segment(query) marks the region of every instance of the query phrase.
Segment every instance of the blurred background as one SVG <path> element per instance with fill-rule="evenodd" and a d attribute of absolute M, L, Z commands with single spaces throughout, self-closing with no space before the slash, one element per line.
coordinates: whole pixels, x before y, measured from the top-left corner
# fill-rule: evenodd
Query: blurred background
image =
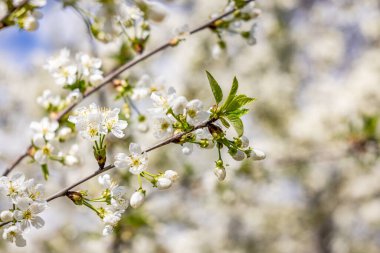
<path fill-rule="evenodd" d="M 111 252 L 149 252 L 172 253 L 177 252 L 264 253 L 380 253 L 380 164 L 379 159 L 380 115 L 380 3 L 376 0 L 353 1 L 349 0 L 263 0 L 256 3 L 263 13 L 256 21 L 256 44 L 252 47 L 238 36 L 226 35 L 227 49 L 222 51 L 216 49 L 217 37 L 207 30 L 188 38 L 182 44 L 157 55 L 126 72 L 124 76 L 140 76 L 147 73 L 153 78 L 163 78 L 165 87 L 175 86 L 178 93 L 190 98 L 199 98 L 207 105 L 211 105 L 213 101 L 204 70 L 210 71 L 227 92 L 235 74 L 239 80 L 241 93 L 257 98 L 244 119 L 247 135 L 254 147 L 265 151 L 268 159 L 258 162 L 248 160 L 242 163 L 233 161 L 226 153 L 223 157 L 228 165 L 226 181 L 219 183 L 212 172 L 217 152 L 198 150 L 189 156 L 183 156 L 179 146 L 173 145 L 149 153 L 151 170 L 175 169 L 180 173 L 180 181 L 169 190 L 158 192 L 147 185 L 148 198 L 141 208 L 134 210 L 128 209 L 114 235 L 107 237 L 100 235 L 103 225 L 98 217 L 88 209 L 75 206 L 67 199 L 62 198 L 50 203 L 50 207 L 43 215 L 46 221 L 45 228 L 27 233 L 28 247 L 19 249 L 0 240 L 1 252 Z M 105 73 L 117 64 L 113 57 L 121 46 L 116 42 L 105 44 L 91 39 L 81 18 L 70 8 L 63 9 L 59 1 L 50 1 L 42 10 L 44 15 L 37 32 L 25 32 L 13 27 L 0 31 L 0 166 L 2 170 L 24 151 L 30 140 L 29 123 L 44 116 L 44 112 L 35 100 L 47 88 L 60 92 L 43 66 L 47 59 L 65 47 L 74 52 L 82 51 L 100 57 L 104 62 Z M 202 24 L 213 13 L 223 9 L 225 1 L 174 0 L 161 2 L 168 13 L 161 23 L 152 23 L 152 33 L 146 51 L 171 38 L 173 30 L 186 24 L 192 27 Z M 81 165 L 74 168 L 52 167 L 51 178 L 46 184 L 48 195 L 88 174 L 96 168 L 89 143 L 79 138 Z M 132 127 L 128 127 L 129 138 L 148 148 L 156 142 L 151 133 L 141 134 Z M 98 101 L 104 105 L 117 106 L 111 86 L 82 104 Z M 39 166 L 25 162 L 18 169 L 43 182 Z M 114 171 L 114 175 L 133 192 L 137 185 L 126 172 Z M 95 179 L 77 188 L 95 190 L 99 187 Z M 128 143 L 116 145 L 110 152 L 126 149 Z M 139 105 L 143 110 L 149 102 L 143 101 Z"/>

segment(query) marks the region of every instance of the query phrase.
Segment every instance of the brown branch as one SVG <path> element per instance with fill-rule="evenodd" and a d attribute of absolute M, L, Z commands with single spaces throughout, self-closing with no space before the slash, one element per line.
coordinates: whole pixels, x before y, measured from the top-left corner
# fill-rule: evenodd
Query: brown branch
<path fill-rule="evenodd" d="M 49 202 L 60 197 L 64 197 L 70 190 L 83 183 L 97 176 L 98 175 L 115 168 L 115 164 L 110 164 L 102 169 L 98 169 L 94 172 L 86 177 L 81 179 L 75 183 L 71 185 L 52 195 L 45 200 Z M 177 134 L 151 147 L 141 152 L 143 153 L 147 153 L 154 150 L 166 145 L 177 142 L 185 135 L 199 129 L 207 127 L 212 123 L 216 121 L 218 119 L 213 118 L 208 120 L 203 123 L 196 126 L 191 130 Z M 10 223 L 11 222 L 2 222 L 4 223 L 0 223 L 0 228 Z"/>
<path fill-rule="evenodd" d="M 143 153 L 147 153 L 154 150 L 171 143 L 174 143 L 180 140 L 183 136 L 196 130 L 199 129 L 207 127 L 210 124 L 216 121 L 216 119 L 211 119 L 199 125 L 195 126 L 192 130 L 185 132 L 180 133 L 169 138 L 143 151 Z M 101 169 L 99 169 L 93 173 L 75 183 L 71 185 L 53 195 L 48 198 L 47 199 L 48 202 L 55 199 L 66 195 L 68 191 L 81 184 L 98 175 L 114 168 L 116 167 L 112 164 L 111 164 Z"/>
<path fill-rule="evenodd" d="M 148 53 L 130 62 L 126 63 L 117 69 L 111 72 L 106 76 L 101 84 L 85 93 L 81 100 L 72 104 L 60 113 L 56 119 L 56 120 L 60 121 L 64 117 L 76 106 L 82 101 L 97 91 L 103 88 L 109 83 L 116 77 L 125 71 L 129 69 L 139 63 L 162 51 L 167 48 L 172 47 L 171 39 L 170 41 L 165 43 Z M 220 20 L 229 15 L 230 15 L 236 11 L 236 9 L 231 10 L 219 16 L 212 19 L 190 31 L 190 34 L 194 34 L 201 31 L 205 29 L 213 26 L 216 21 Z M 8 168 L 5 171 L 2 175 L 6 176 L 26 157 L 25 152 L 23 155 L 19 156 L 15 162 Z M 255 0 L 248 0 L 244 3 L 247 4 Z"/>

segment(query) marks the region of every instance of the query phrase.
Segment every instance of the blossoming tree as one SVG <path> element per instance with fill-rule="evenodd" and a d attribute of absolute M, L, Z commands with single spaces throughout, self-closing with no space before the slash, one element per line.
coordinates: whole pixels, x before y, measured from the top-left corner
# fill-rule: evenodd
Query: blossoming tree
<path fill-rule="evenodd" d="M 27 246 L 23 235 L 32 227 L 40 230 L 46 223 L 40 216 L 52 201 L 65 196 L 74 204 L 86 208 L 97 215 L 104 224 L 103 235 L 112 234 L 128 208 L 139 208 L 145 200 L 148 186 L 162 190 L 169 189 L 181 175 L 181 169 L 151 170 L 155 165 L 149 162 L 148 153 L 167 145 L 174 144 L 180 146 L 184 155 L 190 155 L 195 148 L 202 150 L 214 150 L 217 156 L 213 170 L 217 180 L 222 181 L 226 178 L 226 164 L 223 158 L 224 151 L 238 162 L 247 159 L 262 160 L 266 155 L 258 149 L 251 147 L 249 140 L 244 134 L 244 124 L 241 118 L 250 111 L 245 107 L 255 99 L 243 94 L 238 94 L 239 83 L 237 77 L 233 78 L 229 92 L 224 94 L 217 80 L 207 70 L 203 82 L 210 86 L 209 92 L 214 96 L 214 103 L 208 106 L 198 98 L 189 99 L 176 92 L 174 88 L 165 86 L 145 75 L 125 78 L 123 73 L 160 52 L 180 45 L 191 36 L 203 30 L 214 33 L 217 38 L 214 53 L 227 49 L 226 33 L 237 34 L 249 44 L 255 44 L 256 19 L 260 13 L 252 0 L 228 0 L 223 10 L 210 16 L 203 24 L 190 30 L 188 26 L 177 28 L 175 34 L 164 43 L 151 50 L 147 50 L 154 29 L 150 22 L 160 22 L 166 14 L 161 4 L 145 0 L 133 1 L 99 1 L 92 3 L 63 0 L 61 4 L 79 14 L 87 28 L 88 35 L 97 43 L 108 43 L 118 41 L 118 51 L 115 58 L 119 65 L 107 72 L 103 67 L 103 61 L 96 55 L 79 52 L 74 55 L 66 47 L 47 60 L 44 67 L 60 90 L 59 94 L 46 89 L 36 100 L 46 113 L 42 120 L 31 122 L 30 127 L 32 134 L 30 144 L 20 156 L 4 170 L 0 182 L 0 191 L 5 203 L 1 204 L 0 219 L 3 239 L 14 243 L 18 246 Z M 42 0 L 16 1 L 1 1 L 0 3 L 0 30 L 16 27 L 31 32 L 37 30 L 40 22 L 45 22 L 40 11 L 48 3 Z M 83 158 L 78 155 L 78 142 L 92 147 L 92 152 L 85 155 L 94 159 L 98 165 L 93 172 L 47 198 L 43 187 L 51 180 L 51 169 L 58 165 L 65 167 L 77 167 Z M 44 181 L 40 181 L 36 178 L 27 179 L 23 174 L 18 172 L 18 165 L 25 159 L 40 166 Z M 113 90 L 105 95 L 115 97 L 115 106 L 105 106 L 101 102 L 84 105 L 89 98 L 108 86 L 112 86 Z M 113 170 L 129 173 L 130 180 L 136 180 L 138 187 L 131 190 L 105 172 Z M 147 143 L 134 143 L 131 139 L 134 132 L 152 134 L 159 142 L 146 149 Z M 94 191 L 80 189 L 84 183 L 97 176 L 100 186 Z M 112 148 L 120 143 L 128 143 L 129 149 L 115 153 Z M 139 107 L 139 101 L 151 99 L 151 108 Z M 70 173 L 63 169 L 61 173 Z M 154 133 L 147 133 L 150 128 Z M 126 136 L 127 129 L 131 132 Z M 234 132 L 226 130 L 233 128 Z"/>

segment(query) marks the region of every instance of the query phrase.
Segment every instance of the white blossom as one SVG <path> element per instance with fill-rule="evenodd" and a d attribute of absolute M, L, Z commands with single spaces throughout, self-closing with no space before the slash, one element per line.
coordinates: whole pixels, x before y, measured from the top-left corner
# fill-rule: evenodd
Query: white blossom
<path fill-rule="evenodd" d="M 54 154 L 55 148 L 53 144 L 53 142 L 48 142 L 43 138 L 39 136 L 38 136 L 32 140 L 34 145 L 37 149 L 33 156 L 36 161 L 41 165 L 46 164 L 50 156 Z"/>
<path fill-rule="evenodd" d="M 119 120 L 119 115 L 120 109 L 116 108 L 112 110 L 108 110 L 103 113 L 103 123 L 108 131 L 112 133 L 115 137 L 120 138 L 124 137 L 124 133 L 123 131 L 128 125 L 127 121 L 123 120 Z"/>
<path fill-rule="evenodd" d="M 124 168 L 129 169 L 129 171 L 133 174 L 137 175 L 139 174 L 147 168 L 148 162 L 148 158 L 146 152 L 142 153 L 141 146 L 135 143 L 131 143 L 129 147 L 130 154 L 128 155 L 127 155 L 123 153 L 119 153 L 115 155 L 115 160 L 114 165 L 118 168 L 122 169 Z"/>
<path fill-rule="evenodd" d="M 145 194 L 139 190 L 135 192 L 134 192 L 131 197 L 130 200 L 130 205 L 132 208 L 136 208 L 140 207 L 143 203 L 145 198 Z"/>
<path fill-rule="evenodd" d="M 53 95 L 51 91 L 49 90 L 44 90 L 42 94 L 42 95 L 37 98 L 37 103 L 43 107 L 43 108 L 48 109 L 51 107 L 59 107 L 62 103 L 61 97 L 57 95 Z"/>
<path fill-rule="evenodd" d="M 105 223 L 105 227 L 103 230 L 103 235 L 106 236 L 111 234 L 113 230 L 113 229 L 117 224 L 120 221 L 123 211 L 117 210 L 112 209 L 114 208 L 106 208 L 105 211 L 105 213 L 103 217 L 103 222 Z"/>
<path fill-rule="evenodd" d="M 165 115 L 161 116 L 158 116 L 153 119 L 153 128 L 154 134 L 153 132 L 154 137 L 155 137 L 159 139 L 169 137 L 173 135 L 174 131 L 174 129 L 172 125 L 174 123 L 172 119 Z"/>
<path fill-rule="evenodd" d="M 185 109 L 187 105 L 188 101 L 187 100 L 184 96 L 179 96 L 177 97 L 171 101 L 170 106 L 172 109 L 174 113 L 174 114 L 178 115 L 179 114 L 183 114 L 185 113 Z"/>
<path fill-rule="evenodd" d="M 248 148 L 249 146 L 249 139 L 245 136 L 241 136 L 240 138 L 241 142 L 241 146 L 244 150 L 244 148 Z"/>
<path fill-rule="evenodd" d="M 153 114 L 154 115 L 159 115 L 166 114 L 167 112 L 170 108 L 172 104 L 172 103 L 176 97 L 176 93 L 173 87 L 169 88 L 167 94 L 163 94 L 158 92 L 153 92 L 151 95 L 151 99 L 153 100 L 153 104 L 154 108 L 149 109 L 149 112 Z"/>
<path fill-rule="evenodd" d="M 52 75 L 54 77 L 56 84 L 62 87 L 62 86 L 66 85 L 70 85 L 74 84 L 77 80 L 77 73 L 78 69 L 76 65 L 66 65 L 68 66 L 63 66 L 56 70 Z"/>
<path fill-rule="evenodd" d="M 158 178 L 156 185 L 158 189 L 162 190 L 170 188 L 172 184 L 172 180 L 169 179 L 165 177 L 162 177 Z"/>
<path fill-rule="evenodd" d="M 14 225 L 11 226 L 7 227 L 6 227 L 3 232 L 3 239 L 6 240 L 7 240 L 13 243 L 14 242 L 18 247 L 22 247 L 26 246 L 26 241 L 22 235 L 22 231 L 23 232 L 18 226 Z"/>
<path fill-rule="evenodd" d="M 15 200 L 17 196 L 22 195 L 23 195 L 26 188 L 25 181 L 25 176 L 21 173 L 16 173 L 9 178 L 9 177 L 4 176 L 0 178 L 0 190 L 4 195 L 8 196 L 13 200 Z"/>
<path fill-rule="evenodd" d="M 45 117 L 39 122 L 33 122 L 30 124 L 30 128 L 31 128 L 34 134 L 32 139 L 43 138 L 46 140 L 52 140 L 55 136 L 55 132 L 58 128 L 59 127 L 59 123 L 56 121 L 52 121 Z"/>
<path fill-rule="evenodd" d="M 250 152 L 250 156 L 251 156 L 253 160 L 262 160 L 266 158 L 266 154 L 262 151 L 257 149 L 252 149 L 251 154 Z"/>
<path fill-rule="evenodd" d="M 240 150 L 237 150 L 236 153 L 231 154 L 232 158 L 237 161 L 241 161 L 245 159 L 246 156 L 244 152 Z"/>
<path fill-rule="evenodd" d="M 108 109 L 102 109 L 98 107 L 94 102 L 87 107 L 83 107 L 76 110 L 74 115 L 71 115 L 68 120 L 76 125 L 77 130 L 78 130 L 82 137 L 91 140 L 95 140 L 100 134 L 105 135 L 110 132 L 118 138 L 122 138 L 124 135 L 123 130 L 128 126 L 127 122 L 123 120 L 119 120 L 118 115 L 120 110 L 116 108 L 112 110 Z"/>
<path fill-rule="evenodd" d="M 199 99 L 194 99 L 187 103 L 186 108 L 187 120 L 191 125 L 195 125 L 203 122 L 207 120 L 208 119 L 210 114 L 206 111 L 203 110 L 203 105 L 202 101 L 198 100 Z"/>
<path fill-rule="evenodd" d="M 178 173 L 176 171 L 170 170 L 166 170 L 164 173 L 164 177 L 169 179 L 173 182 L 177 181 L 179 177 Z"/>
<path fill-rule="evenodd" d="M 123 210 L 127 209 L 129 202 L 129 200 L 127 196 L 127 189 L 123 186 L 116 186 L 118 187 L 114 187 L 111 191 L 111 205 L 117 210 Z"/>
<path fill-rule="evenodd" d="M 214 173 L 217 178 L 219 181 L 223 181 L 225 179 L 226 175 L 226 171 L 224 167 L 215 167 L 214 169 Z"/>
<path fill-rule="evenodd" d="M 17 203 L 17 207 L 21 210 L 15 210 L 14 212 L 14 216 L 16 220 L 20 222 L 20 227 L 24 230 L 30 228 L 30 226 L 32 226 L 38 229 L 44 226 L 45 223 L 43 219 L 39 216 L 38 215 L 46 209 L 47 203 L 45 202 L 31 202 L 31 198 L 20 198 Z"/>
<path fill-rule="evenodd" d="M 102 63 L 100 59 L 91 57 L 88 55 L 83 53 L 79 53 L 75 56 L 79 64 L 78 65 L 78 70 L 81 74 L 83 77 L 87 78 L 90 83 L 95 85 L 99 83 L 103 78 L 103 73 L 100 69 L 102 65 Z"/>
<path fill-rule="evenodd" d="M 13 220 L 13 212 L 12 212 L 8 210 L 4 210 L 6 211 L 3 211 L 0 213 L 0 217 L 2 222 L 9 222 Z"/>

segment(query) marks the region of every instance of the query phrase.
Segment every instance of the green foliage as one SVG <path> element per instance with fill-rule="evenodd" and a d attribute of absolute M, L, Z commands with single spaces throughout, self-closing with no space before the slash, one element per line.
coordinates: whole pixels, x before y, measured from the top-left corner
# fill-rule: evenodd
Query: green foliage
<path fill-rule="evenodd" d="M 224 103 L 219 107 L 216 106 L 212 111 L 212 117 L 219 119 L 224 126 L 228 128 L 232 125 L 239 136 L 242 136 L 244 133 L 244 126 L 242 121 L 240 118 L 247 113 L 249 110 L 243 107 L 250 103 L 254 101 L 255 99 L 242 94 L 237 95 L 239 85 L 236 77 L 234 77 L 230 91 L 228 96 Z M 210 73 L 206 71 L 209 80 L 210 86 L 218 106 L 221 101 L 222 101 L 223 97 L 223 93 L 218 83 Z"/>
<path fill-rule="evenodd" d="M 206 71 L 210 86 L 217 104 L 218 104 L 222 101 L 223 97 L 223 93 L 220 86 L 219 85 L 212 75 L 207 71 Z"/>

